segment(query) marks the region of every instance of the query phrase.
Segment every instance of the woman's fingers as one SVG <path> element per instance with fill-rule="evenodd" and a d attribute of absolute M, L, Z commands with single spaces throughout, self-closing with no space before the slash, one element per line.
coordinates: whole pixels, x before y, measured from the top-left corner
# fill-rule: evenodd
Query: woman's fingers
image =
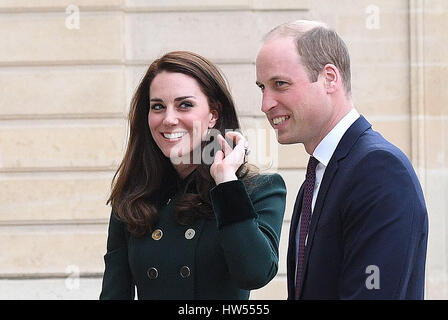
<path fill-rule="evenodd" d="M 227 138 L 233 140 L 234 143 L 237 144 L 242 140 L 245 140 L 243 136 L 240 132 L 236 131 L 229 131 L 225 134 Z"/>
<path fill-rule="evenodd" d="M 224 155 L 222 151 L 220 150 L 215 153 L 214 162 L 216 164 L 221 163 L 224 157 Z"/>
<path fill-rule="evenodd" d="M 245 154 L 245 150 L 246 150 L 248 146 L 248 142 L 247 141 L 241 133 L 236 131 L 231 131 L 233 132 L 227 132 L 226 135 L 227 138 L 232 140 L 234 142 L 235 146 L 234 150 L 238 150 L 236 151 L 243 153 L 241 154 Z"/>
<path fill-rule="evenodd" d="M 218 184 L 223 182 L 237 179 L 236 172 L 240 166 L 244 163 L 246 140 L 240 132 L 227 132 L 225 136 L 227 140 L 220 134 L 217 135 L 217 141 L 223 150 L 218 150 L 215 154 L 214 162 L 210 168 L 210 172 L 216 183 Z M 232 149 L 231 145 L 236 145 L 236 146 Z M 229 146 L 228 140 L 232 141 Z"/>
<path fill-rule="evenodd" d="M 222 150 L 224 154 L 224 157 L 228 156 L 232 151 L 232 148 L 230 146 L 227 142 L 222 135 L 218 135 L 218 140 L 221 146 Z"/>

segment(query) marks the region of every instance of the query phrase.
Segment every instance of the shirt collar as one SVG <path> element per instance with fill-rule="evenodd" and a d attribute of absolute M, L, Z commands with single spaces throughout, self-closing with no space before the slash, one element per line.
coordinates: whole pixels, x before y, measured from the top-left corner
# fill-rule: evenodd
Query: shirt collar
<path fill-rule="evenodd" d="M 345 115 L 336 125 L 324 138 L 319 144 L 313 152 L 313 156 L 321 163 L 326 167 L 328 164 L 339 142 L 342 138 L 345 133 L 348 129 L 360 116 L 356 109 L 352 108 L 350 112 Z"/>

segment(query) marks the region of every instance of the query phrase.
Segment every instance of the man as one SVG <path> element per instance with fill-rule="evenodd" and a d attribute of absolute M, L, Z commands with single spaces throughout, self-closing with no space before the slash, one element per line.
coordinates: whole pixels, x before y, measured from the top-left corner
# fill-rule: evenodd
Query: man
<path fill-rule="evenodd" d="M 298 194 L 291 222 L 287 261 L 288 299 L 423 299 L 426 252 L 428 231 L 428 218 L 422 190 L 411 164 L 403 153 L 371 128 L 370 123 L 355 110 L 351 97 L 350 61 L 347 49 L 342 39 L 323 23 L 310 21 L 298 21 L 279 26 L 267 34 L 256 59 L 257 83 L 263 93 L 262 110 L 277 133 L 278 142 L 282 144 L 303 143 L 307 153 L 311 155 L 307 170 L 306 179 Z"/>

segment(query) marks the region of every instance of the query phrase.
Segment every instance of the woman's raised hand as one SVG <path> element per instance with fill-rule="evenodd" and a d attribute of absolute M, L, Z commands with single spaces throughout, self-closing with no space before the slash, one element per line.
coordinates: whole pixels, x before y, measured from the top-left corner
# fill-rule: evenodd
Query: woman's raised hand
<path fill-rule="evenodd" d="M 232 131 L 225 134 L 227 138 L 235 143 L 235 147 L 232 149 L 223 136 L 219 134 L 217 138 L 222 150 L 217 151 L 215 155 L 213 164 L 211 165 L 210 172 L 217 185 L 224 182 L 235 180 L 237 180 L 236 173 L 239 167 L 243 164 L 247 153 L 248 143 L 241 133 L 236 131 Z"/>

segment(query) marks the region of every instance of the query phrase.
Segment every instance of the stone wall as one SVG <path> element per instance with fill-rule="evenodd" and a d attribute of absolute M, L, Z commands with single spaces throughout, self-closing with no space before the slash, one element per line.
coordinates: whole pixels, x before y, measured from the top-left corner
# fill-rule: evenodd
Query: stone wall
<path fill-rule="evenodd" d="M 260 150 L 276 137 L 260 110 L 261 94 L 255 84 L 255 58 L 263 34 L 278 24 L 298 19 L 322 19 L 340 33 L 349 47 L 352 63 L 352 90 L 356 108 L 387 138 L 402 149 L 413 162 L 425 192 L 430 218 L 430 232 L 427 265 L 427 299 L 448 299 L 447 263 L 448 159 L 448 91 L 444 79 L 448 66 L 448 45 L 445 34 L 448 29 L 448 3 L 443 0 L 382 0 L 340 1 L 208 0 L 1 0 L 0 5 L 0 234 L 0 288 L 0 298 L 96 298 L 100 290 L 110 208 L 105 205 L 112 177 L 124 152 L 127 135 L 126 117 L 131 97 L 147 66 L 165 51 L 190 50 L 206 56 L 219 65 L 227 77 L 245 130 L 251 133 L 252 161 L 264 168 L 269 166 Z M 281 240 L 279 273 L 269 285 L 252 293 L 252 299 L 286 299 L 286 252 L 290 218 L 297 191 L 304 178 L 307 156 L 302 146 L 281 146 L 269 143 L 267 148 L 276 161 L 266 170 L 280 172 L 288 186 L 287 206 Z M 79 275 L 82 283 L 74 288 L 67 284 Z"/>

